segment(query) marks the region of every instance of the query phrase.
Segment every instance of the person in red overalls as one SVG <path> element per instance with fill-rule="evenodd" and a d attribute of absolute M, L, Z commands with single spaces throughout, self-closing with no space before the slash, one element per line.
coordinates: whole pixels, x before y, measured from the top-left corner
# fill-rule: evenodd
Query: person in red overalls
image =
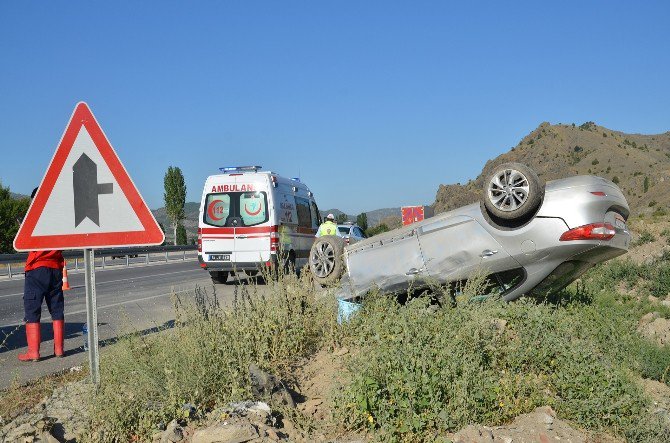
<path fill-rule="evenodd" d="M 41 337 L 40 324 L 42 303 L 45 299 L 52 318 L 54 342 L 54 355 L 61 358 L 64 354 L 64 300 L 62 288 L 62 276 L 64 261 L 61 251 L 30 251 L 25 265 L 24 306 L 28 351 L 18 356 L 19 361 L 38 361 L 40 357 L 40 349 Z M 35 196 L 37 189 L 36 187 L 31 194 L 31 200 Z"/>

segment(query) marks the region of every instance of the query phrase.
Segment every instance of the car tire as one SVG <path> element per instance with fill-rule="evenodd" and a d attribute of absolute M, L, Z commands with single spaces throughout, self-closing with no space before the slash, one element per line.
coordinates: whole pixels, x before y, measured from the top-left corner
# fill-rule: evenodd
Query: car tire
<path fill-rule="evenodd" d="M 214 283 L 223 284 L 225 284 L 227 280 L 228 276 L 228 272 L 226 271 L 210 271 L 210 275 Z"/>
<path fill-rule="evenodd" d="M 483 188 L 482 200 L 487 211 L 494 217 L 504 221 L 521 221 L 526 220 L 533 216 L 538 209 L 544 197 L 544 183 L 531 168 L 523 164 L 509 162 L 496 167 L 486 177 Z"/>
<path fill-rule="evenodd" d="M 343 258 L 344 246 L 344 240 L 338 236 L 323 236 L 317 238 L 312 245 L 309 256 L 309 268 L 315 282 L 321 285 L 330 285 L 336 283 L 344 273 L 344 262 Z"/>

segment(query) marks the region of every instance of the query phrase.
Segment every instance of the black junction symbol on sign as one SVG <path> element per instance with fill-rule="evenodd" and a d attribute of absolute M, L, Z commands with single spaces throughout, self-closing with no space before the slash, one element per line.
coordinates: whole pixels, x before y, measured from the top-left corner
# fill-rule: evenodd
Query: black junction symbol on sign
<path fill-rule="evenodd" d="M 74 198 L 75 220 L 75 228 L 87 217 L 97 225 L 100 226 L 99 219 L 99 207 L 98 196 L 101 194 L 113 194 L 113 183 L 98 184 L 97 171 L 97 166 L 95 162 L 89 158 L 86 154 L 82 154 L 73 167 L 73 182 Z"/>

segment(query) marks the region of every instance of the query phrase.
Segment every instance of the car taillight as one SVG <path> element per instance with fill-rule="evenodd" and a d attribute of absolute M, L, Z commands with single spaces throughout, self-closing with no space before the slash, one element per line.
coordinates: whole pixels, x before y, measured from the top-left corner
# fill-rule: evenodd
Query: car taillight
<path fill-rule="evenodd" d="M 578 227 L 565 232 L 560 236 L 560 241 L 587 240 L 610 240 L 616 233 L 615 227 L 608 223 L 595 223 Z"/>
<path fill-rule="evenodd" d="M 202 251 L 202 232 L 201 228 L 198 228 L 197 233 L 197 240 L 198 252 L 201 253 Z"/>
<path fill-rule="evenodd" d="M 606 195 L 606 193 L 601 191 L 593 191 L 590 193 L 596 196 L 605 197 Z"/>
<path fill-rule="evenodd" d="M 270 235 L 270 252 L 272 253 L 276 253 L 278 249 L 279 243 L 279 239 L 278 226 L 273 226 Z"/>

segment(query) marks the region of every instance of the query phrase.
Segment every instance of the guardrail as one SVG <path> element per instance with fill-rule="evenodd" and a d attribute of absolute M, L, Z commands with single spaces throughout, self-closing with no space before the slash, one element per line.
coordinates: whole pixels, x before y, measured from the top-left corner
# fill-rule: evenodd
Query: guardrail
<path fill-rule="evenodd" d="M 169 254 L 172 252 L 183 252 L 182 259 L 186 261 L 186 252 L 198 250 L 196 245 L 167 245 L 163 246 L 132 247 L 126 248 L 115 248 L 95 249 L 95 258 L 101 258 L 101 267 L 106 268 L 105 257 L 125 257 L 126 266 L 130 266 L 130 256 L 145 256 L 145 262 L 147 265 L 150 261 L 150 255 L 160 253 L 165 254 L 165 262 L 169 261 Z M 27 258 L 28 253 L 17 253 L 15 254 L 0 254 L 0 265 L 3 264 L 7 266 L 7 277 L 11 279 L 14 275 L 23 274 L 22 271 L 15 273 L 12 272 L 12 264 L 21 263 L 21 269 Z M 70 250 L 62 252 L 65 260 L 75 260 L 75 270 L 79 269 L 79 262 L 83 257 L 83 250 Z"/>

